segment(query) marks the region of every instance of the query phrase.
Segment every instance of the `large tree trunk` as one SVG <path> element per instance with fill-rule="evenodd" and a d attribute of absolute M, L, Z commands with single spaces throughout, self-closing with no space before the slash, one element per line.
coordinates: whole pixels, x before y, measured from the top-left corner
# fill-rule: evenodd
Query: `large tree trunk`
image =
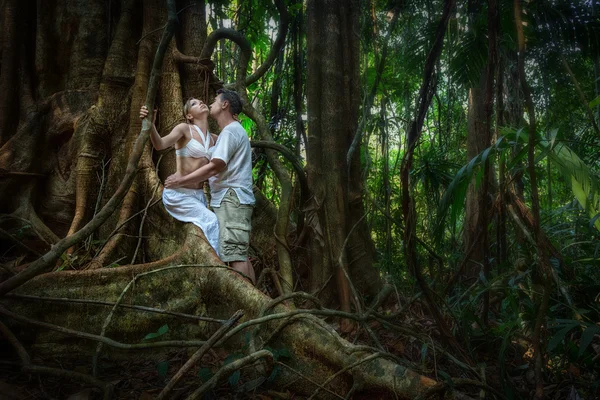
<path fill-rule="evenodd" d="M 363 219 L 364 213 L 362 199 L 359 152 L 355 152 L 350 167 L 346 161 L 346 154 L 352 142 L 358 121 L 359 78 L 358 69 L 358 41 L 354 30 L 358 27 L 359 1 L 338 2 L 334 1 L 309 1 L 307 5 L 308 23 L 307 27 L 308 65 L 307 87 L 308 115 L 307 169 L 312 198 L 308 219 L 315 233 L 311 249 L 312 274 L 311 289 L 318 292 L 328 281 L 335 284 L 342 309 L 349 310 L 350 284 L 343 269 L 347 270 L 357 286 L 367 292 L 376 292 L 379 280 L 373 265 L 373 249 L 368 229 Z"/>

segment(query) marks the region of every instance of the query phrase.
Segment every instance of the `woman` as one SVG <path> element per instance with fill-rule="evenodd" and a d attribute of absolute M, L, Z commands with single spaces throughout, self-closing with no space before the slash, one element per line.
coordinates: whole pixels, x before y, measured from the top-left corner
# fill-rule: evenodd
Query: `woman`
<path fill-rule="evenodd" d="M 216 140 L 216 135 L 211 135 L 208 131 L 208 120 L 209 110 L 208 106 L 198 99 L 192 98 L 185 103 L 183 111 L 186 121 L 175 126 L 169 134 L 163 137 L 159 135 L 153 122 L 150 137 L 153 147 L 157 150 L 162 150 L 171 146 L 175 146 L 176 156 L 177 175 L 186 175 L 207 164 L 210 158 L 210 151 Z M 207 203 L 203 188 L 203 182 L 191 186 L 174 189 L 163 189 L 163 201 L 165 208 L 174 218 L 183 222 L 191 222 L 201 228 L 210 244 L 218 255 L 218 246 L 219 230 L 217 216 L 207 208 Z M 140 111 L 140 118 L 145 118 L 149 111 L 143 105 Z"/>

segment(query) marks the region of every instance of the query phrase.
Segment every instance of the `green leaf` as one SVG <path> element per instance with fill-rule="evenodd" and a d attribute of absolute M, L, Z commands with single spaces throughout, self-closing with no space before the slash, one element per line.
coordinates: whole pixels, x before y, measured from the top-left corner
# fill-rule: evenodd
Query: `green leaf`
<path fill-rule="evenodd" d="M 280 365 L 275 365 L 270 375 L 267 380 L 268 383 L 270 383 L 276 379 L 276 378 L 279 374 L 281 369 Z"/>
<path fill-rule="evenodd" d="M 225 358 L 223 365 L 227 365 L 238 359 L 242 358 L 243 355 L 239 353 L 232 353 Z"/>
<path fill-rule="evenodd" d="M 164 361 L 157 364 L 158 376 L 162 379 L 166 378 L 169 366 L 169 362 L 168 361 Z"/>
<path fill-rule="evenodd" d="M 254 121 L 247 117 L 243 115 L 240 115 L 239 118 L 240 118 L 240 122 L 243 128 L 249 133 L 250 133 L 252 129 L 255 125 Z"/>
<path fill-rule="evenodd" d="M 452 388 L 454 387 L 454 383 L 450 375 L 444 371 L 443 370 L 439 370 L 438 372 L 441 377 L 448 383 L 449 387 Z"/>
<path fill-rule="evenodd" d="M 202 380 L 203 383 L 206 382 L 212 378 L 213 374 L 210 368 L 204 367 L 205 368 L 201 368 L 198 373 L 198 377 Z"/>
<path fill-rule="evenodd" d="M 579 326 L 578 322 L 577 324 L 571 324 L 558 331 L 549 341 L 547 351 L 550 352 L 555 349 L 558 345 L 558 344 L 562 342 L 567 333 L 573 329 Z"/>
<path fill-rule="evenodd" d="M 421 362 L 423 363 L 425 360 L 427 355 L 428 347 L 427 343 L 423 343 L 423 344 L 421 348 Z"/>
<path fill-rule="evenodd" d="M 578 357 L 581 357 L 584 353 L 587 348 L 591 343 L 593 339 L 596 334 L 600 333 L 600 326 L 594 325 L 592 325 L 587 328 L 583 333 L 581 337 L 579 350 Z"/>
<path fill-rule="evenodd" d="M 558 131 L 558 129 L 554 129 L 550 131 L 549 140 L 550 138 L 550 148 L 553 148 L 554 146 L 554 145 Z"/>
<path fill-rule="evenodd" d="M 600 105 L 600 96 L 597 97 L 591 101 L 590 100 L 589 107 L 592 108 L 593 108 L 599 105 Z"/>
<path fill-rule="evenodd" d="M 292 357 L 291 354 L 287 348 L 283 348 L 279 350 L 279 354 L 280 358 L 288 358 L 288 359 Z"/>
<path fill-rule="evenodd" d="M 514 368 L 513 371 L 516 371 L 525 370 L 529 368 L 529 364 L 527 363 Z"/>
<path fill-rule="evenodd" d="M 236 386 L 240 379 L 241 375 L 240 371 L 238 370 L 237 369 L 228 379 L 228 383 L 229 381 L 230 386 Z"/>
<path fill-rule="evenodd" d="M 597 178 L 590 169 L 572 150 L 562 143 L 558 143 L 548 155 L 559 167 L 561 172 L 568 182 L 570 181 L 573 193 L 580 204 L 588 213 L 596 229 L 600 230 L 600 220 L 594 218 L 600 211 L 600 183 Z"/>
<path fill-rule="evenodd" d="M 160 327 L 157 332 L 147 334 L 143 339 L 144 340 L 148 340 L 156 338 L 161 336 L 167 333 L 169 329 L 168 326 L 169 325 L 164 325 Z"/>

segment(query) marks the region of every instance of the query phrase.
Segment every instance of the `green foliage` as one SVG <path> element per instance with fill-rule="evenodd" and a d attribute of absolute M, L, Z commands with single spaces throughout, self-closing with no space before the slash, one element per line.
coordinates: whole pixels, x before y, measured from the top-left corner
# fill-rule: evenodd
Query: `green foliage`
<path fill-rule="evenodd" d="M 591 170 L 572 150 L 562 143 L 559 143 L 554 146 L 547 146 L 548 151 L 548 155 L 552 160 L 560 169 L 568 183 L 570 180 L 572 191 L 583 209 L 589 213 L 591 223 L 600 231 L 600 221 L 597 216 L 600 215 L 600 178 L 591 171 Z"/>
<path fill-rule="evenodd" d="M 503 132 L 504 136 L 500 137 L 492 146 L 476 156 L 459 170 L 445 192 L 443 197 L 439 204 L 437 213 L 438 223 L 436 230 L 438 240 L 441 240 L 446 214 L 450 212 L 452 224 L 455 223 L 457 217 L 463 206 L 468 186 L 474 180 L 478 186 L 482 178 L 484 164 L 491 156 L 498 155 L 506 159 L 509 151 L 519 145 L 520 149 L 515 156 L 507 160 L 509 169 L 513 168 L 524 159 L 528 151 L 528 134 L 523 131 L 506 128 Z M 565 144 L 556 142 L 556 130 L 548 141 L 538 137 L 536 147 L 541 151 L 541 155 L 549 157 L 559 168 L 564 178 L 570 183 L 573 194 L 580 204 L 589 214 L 594 226 L 600 230 L 600 219 L 593 220 L 600 212 L 600 180 L 581 159 Z M 540 156 L 535 160 L 540 161 Z"/>
<path fill-rule="evenodd" d="M 157 332 L 150 333 L 145 336 L 142 340 L 149 340 L 157 338 L 166 334 L 169 330 L 168 325 L 165 324 L 159 328 Z"/>
<path fill-rule="evenodd" d="M 452 181 L 448 186 L 439 204 L 437 212 L 437 223 L 436 232 L 438 241 L 441 240 L 443 232 L 445 219 L 448 212 L 450 212 L 452 224 L 454 224 L 464 204 L 468 187 L 473 179 L 480 184 L 483 174 L 483 167 L 490 157 L 501 153 L 507 150 L 512 149 L 515 142 L 509 142 L 506 137 L 500 137 L 492 146 L 476 156 L 472 159 L 457 172 Z M 518 131 L 514 138 L 518 141 L 523 138 Z"/>
<path fill-rule="evenodd" d="M 207 367 L 202 367 L 198 372 L 198 376 L 201 380 L 204 383 L 208 381 L 214 375 L 211 369 Z"/>
<path fill-rule="evenodd" d="M 163 381 L 166 377 L 168 372 L 169 365 L 169 363 L 168 361 L 164 361 L 157 364 L 157 370 L 159 378 L 163 379 Z"/>
<path fill-rule="evenodd" d="M 449 65 L 453 80 L 467 87 L 479 86 L 479 81 L 487 63 L 487 55 L 488 51 L 487 44 L 487 38 L 483 32 L 476 30 L 469 30 L 466 34 L 461 36 L 460 40 L 452 46 L 452 51 Z"/>

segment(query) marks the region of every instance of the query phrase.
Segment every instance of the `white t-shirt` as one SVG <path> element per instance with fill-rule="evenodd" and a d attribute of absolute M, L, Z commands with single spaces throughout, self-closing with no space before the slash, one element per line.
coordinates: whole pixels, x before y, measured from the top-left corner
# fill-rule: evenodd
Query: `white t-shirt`
<path fill-rule="evenodd" d="M 211 207 L 220 207 L 221 202 L 227 191 L 231 188 L 236 192 L 241 204 L 254 205 L 255 201 L 253 193 L 251 149 L 250 142 L 246 132 L 239 122 L 235 121 L 225 127 L 219 135 L 216 143 L 212 149 L 212 155 L 211 159 L 220 159 L 226 163 L 226 168 L 213 177 L 209 178 L 209 182 L 211 190 Z"/>

